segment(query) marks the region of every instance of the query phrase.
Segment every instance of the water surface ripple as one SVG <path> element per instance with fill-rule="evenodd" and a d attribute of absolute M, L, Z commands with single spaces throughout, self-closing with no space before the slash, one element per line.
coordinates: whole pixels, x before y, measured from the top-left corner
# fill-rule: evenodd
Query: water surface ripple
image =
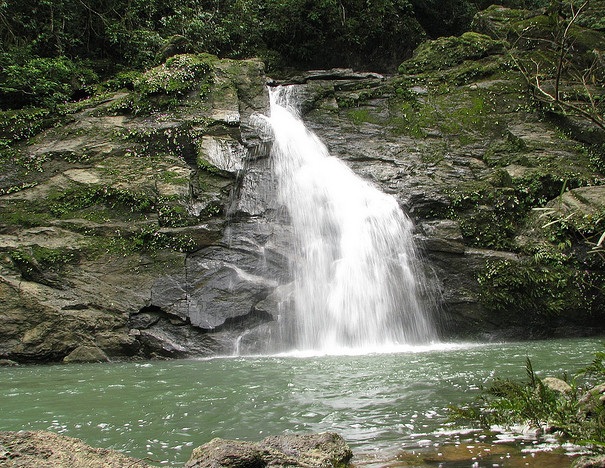
<path fill-rule="evenodd" d="M 336 431 L 345 437 L 359 460 L 372 456 L 387 459 L 403 449 L 411 449 L 443 439 L 447 405 L 468 401 L 478 393 L 478 386 L 495 377 L 524 377 L 524 362 L 527 355 L 542 376 L 573 372 L 587 364 L 602 346 L 598 339 L 584 339 L 481 345 L 462 345 L 397 353 L 350 356 L 288 356 L 76 365 L 30 366 L 0 369 L 0 430 L 46 429 L 82 439 L 94 446 L 115 448 L 131 455 L 173 465 L 184 464 L 193 448 L 215 437 L 256 440 L 272 434 Z"/>

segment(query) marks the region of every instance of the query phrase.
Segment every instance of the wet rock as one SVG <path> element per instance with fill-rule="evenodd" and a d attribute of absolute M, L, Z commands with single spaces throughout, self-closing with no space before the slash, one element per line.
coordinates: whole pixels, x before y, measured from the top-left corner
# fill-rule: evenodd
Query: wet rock
<path fill-rule="evenodd" d="M 82 345 L 84 346 L 79 346 L 66 356 L 63 360 L 66 363 L 74 363 L 105 362 L 109 362 L 109 358 L 107 356 L 102 350 L 95 346 L 90 346 Z"/>
<path fill-rule="evenodd" d="M 298 84 L 308 83 L 308 81 L 319 80 L 326 80 L 330 81 L 335 80 L 355 80 L 376 79 L 383 80 L 384 76 L 378 73 L 366 72 L 356 72 L 351 69 L 341 68 L 331 68 L 333 69 L 321 70 L 310 70 L 301 75 L 288 80 L 289 83 Z"/>
<path fill-rule="evenodd" d="M 131 467 L 145 468 L 151 466 L 144 462 L 124 455 L 114 450 L 94 448 L 77 439 L 44 431 L 24 431 L 16 432 L 0 431 L 0 465 L 7 468 L 20 467 L 36 467 L 59 468 L 68 466 L 75 468 L 124 468 Z"/>
<path fill-rule="evenodd" d="M 208 443 L 195 449 L 190 459 L 185 466 L 189 468 L 211 468 L 228 467 L 232 468 L 255 467 L 298 467 L 302 468 L 321 467 L 347 467 L 352 457 L 352 452 L 342 438 L 334 433 L 320 433 L 322 434 L 271 436 L 257 443 L 219 439 L 214 439 Z"/>

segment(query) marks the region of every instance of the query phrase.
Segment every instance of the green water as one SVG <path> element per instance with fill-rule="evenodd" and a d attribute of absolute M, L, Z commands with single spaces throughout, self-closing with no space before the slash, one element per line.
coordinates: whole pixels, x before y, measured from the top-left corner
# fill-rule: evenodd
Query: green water
<path fill-rule="evenodd" d="M 572 372 L 589 363 L 595 351 L 602 350 L 602 340 L 584 339 L 447 347 L 394 353 L 356 356 L 226 358 L 221 359 L 78 365 L 27 366 L 0 369 L 0 430 L 45 429 L 82 439 L 94 446 L 114 448 L 140 458 L 146 457 L 159 463 L 180 464 L 186 462 L 193 448 L 215 437 L 256 440 L 272 434 L 336 431 L 345 437 L 359 460 L 370 457 L 387 459 L 400 451 L 443 442 L 449 432 L 444 432 L 447 405 L 471 400 L 478 391 L 478 386 L 495 377 L 524 377 L 524 362 L 527 355 L 542 376 Z"/>

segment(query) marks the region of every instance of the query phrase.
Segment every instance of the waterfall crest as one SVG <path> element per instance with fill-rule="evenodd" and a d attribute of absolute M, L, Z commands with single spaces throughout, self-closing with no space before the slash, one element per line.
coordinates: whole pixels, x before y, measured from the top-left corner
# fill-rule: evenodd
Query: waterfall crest
<path fill-rule="evenodd" d="M 278 201 L 286 207 L 292 224 L 294 239 L 291 265 L 294 281 L 289 298 L 281 304 L 284 309 L 281 339 L 296 349 L 329 352 L 347 349 L 375 349 L 405 344 L 426 344 L 436 339 L 432 321 L 423 310 L 418 298 L 423 286 L 413 266 L 418 262 L 412 239 L 412 222 L 402 211 L 393 197 L 385 194 L 358 176 L 341 161 L 330 155 L 325 145 L 304 125 L 293 104 L 292 87 L 279 87 L 271 90 L 270 116 L 266 118 L 272 130 L 274 139 L 271 154 L 272 165 L 278 188 Z"/>

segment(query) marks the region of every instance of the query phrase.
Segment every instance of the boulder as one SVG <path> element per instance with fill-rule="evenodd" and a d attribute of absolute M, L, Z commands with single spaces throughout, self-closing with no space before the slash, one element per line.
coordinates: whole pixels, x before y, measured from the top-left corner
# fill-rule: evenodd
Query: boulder
<path fill-rule="evenodd" d="M 22 431 L 16 432 L 0 431 L 0 465 L 7 468 L 26 467 L 60 468 L 64 467 L 79 468 L 144 468 L 152 466 L 144 462 L 124 455 L 114 450 L 98 448 L 94 448 L 77 439 L 44 431 Z"/>
<path fill-rule="evenodd" d="M 342 437 L 334 433 L 319 433 L 321 434 L 271 436 L 257 443 L 228 440 L 216 438 L 194 450 L 190 459 L 185 466 L 189 468 L 244 468 L 269 467 L 273 468 L 288 467 L 310 468 L 329 467 L 348 467 L 353 454 Z"/>
<path fill-rule="evenodd" d="M 63 362 L 68 363 L 73 363 L 104 362 L 108 362 L 109 360 L 108 356 L 100 349 L 97 346 L 83 345 L 77 347 L 69 354 L 63 359 Z"/>
<path fill-rule="evenodd" d="M 552 377 L 547 377 L 542 379 L 542 383 L 548 388 L 556 392 L 564 394 L 572 392 L 572 387 L 566 382 L 560 379 Z"/>

